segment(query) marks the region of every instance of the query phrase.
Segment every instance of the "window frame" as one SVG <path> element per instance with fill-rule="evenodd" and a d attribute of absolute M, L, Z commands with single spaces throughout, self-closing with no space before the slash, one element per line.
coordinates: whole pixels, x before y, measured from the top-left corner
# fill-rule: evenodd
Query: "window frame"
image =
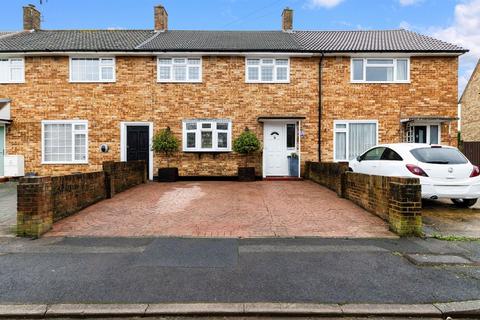
<path fill-rule="evenodd" d="M 9 80 L 5 81 L 0 81 L 0 84 L 20 84 L 25 83 L 25 58 L 23 57 L 0 57 L 0 60 L 7 60 L 9 65 L 7 69 L 8 69 L 9 76 Z M 21 75 L 21 79 L 19 80 L 12 80 L 12 73 L 11 73 L 15 66 L 12 66 L 12 60 L 20 60 L 21 62 L 21 71 L 22 69 Z"/>
<path fill-rule="evenodd" d="M 290 83 L 290 76 L 291 68 L 290 57 L 267 57 L 245 56 L 245 83 L 256 84 L 263 84 L 261 83 L 269 84 L 273 84 L 277 83 L 282 84 L 286 84 Z M 274 60 L 273 65 L 273 76 L 272 81 L 261 81 L 261 66 L 270 66 L 270 64 L 264 64 L 262 61 L 266 59 Z M 248 76 L 248 68 L 253 66 L 248 64 L 248 60 L 260 60 L 260 63 L 258 65 L 258 73 L 259 77 L 258 80 L 250 80 Z M 287 80 L 277 80 L 277 67 L 284 67 L 287 66 Z M 287 65 L 276 65 L 277 60 L 287 60 Z"/>
<path fill-rule="evenodd" d="M 427 123 L 417 122 L 412 125 L 412 127 L 423 126 L 425 126 L 427 130 L 426 133 L 427 134 L 426 139 L 427 140 L 426 144 L 432 144 L 431 141 L 431 126 L 437 126 L 438 128 L 438 143 L 433 144 L 435 145 L 439 145 L 443 142 L 441 140 L 442 132 L 442 128 L 441 123 Z M 415 135 L 413 139 L 414 144 L 415 142 Z"/>
<path fill-rule="evenodd" d="M 346 162 L 350 161 L 349 158 L 349 125 L 353 123 L 354 124 L 376 124 L 376 141 L 374 146 L 378 145 L 379 139 L 379 125 L 378 120 L 372 120 L 334 120 L 333 129 L 333 162 Z M 344 132 L 346 135 L 346 148 L 345 152 L 346 158 L 344 159 L 337 159 L 336 150 L 336 132 Z M 345 124 L 346 126 L 345 128 L 337 129 L 337 124 Z M 372 147 L 366 150 L 367 151 L 375 146 Z"/>
<path fill-rule="evenodd" d="M 41 159 L 41 164 L 49 165 L 52 164 L 63 164 L 67 165 L 76 164 L 88 164 L 89 160 L 89 131 L 88 120 L 43 120 L 41 123 L 41 152 L 42 150 Z M 53 124 L 72 124 L 72 161 L 45 161 L 45 125 L 50 125 Z M 76 134 L 85 134 L 85 160 L 75 160 L 75 138 Z M 85 130 L 75 130 L 75 125 L 85 125 Z"/>
<path fill-rule="evenodd" d="M 374 84 L 378 83 L 383 84 L 407 84 L 411 83 L 410 74 L 410 57 L 351 57 L 350 68 L 350 83 L 361 83 Z M 393 81 L 366 81 L 366 72 L 368 67 L 372 68 L 379 67 L 393 67 Z M 397 60 L 407 60 L 407 80 L 397 80 Z M 363 60 L 363 80 L 354 80 L 354 60 Z M 368 60 L 393 60 L 393 64 L 368 64 Z"/>
<path fill-rule="evenodd" d="M 157 83 L 203 83 L 203 56 L 157 56 L 157 66 L 156 70 L 157 74 Z M 186 66 L 186 80 L 177 80 L 173 79 L 173 69 L 175 64 L 173 62 L 174 59 L 185 59 L 187 63 L 181 64 L 176 65 L 182 65 Z M 160 79 L 160 66 L 161 68 L 160 59 L 171 59 L 170 70 L 170 79 Z M 199 76 L 198 80 L 189 80 L 189 66 L 199 67 Z M 189 64 L 187 59 L 199 59 L 201 63 L 197 64 Z M 167 65 L 162 65 L 165 66 Z"/>
<path fill-rule="evenodd" d="M 69 59 L 69 82 L 72 83 L 115 83 L 116 81 L 116 57 L 114 56 L 70 56 Z M 99 61 L 99 80 L 73 80 L 73 76 L 72 78 L 73 73 L 72 62 L 73 59 L 98 59 Z M 101 61 L 103 60 L 113 60 L 113 78 L 111 79 L 102 79 L 102 66 L 103 68 Z"/>
<path fill-rule="evenodd" d="M 229 119 L 187 119 L 182 121 L 182 152 L 201 152 L 207 153 L 232 152 L 232 121 Z M 212 148 L 201 148 L 201 135 L 202 131 L 212 131 Z M 218 133 L 227 133 L 227 148 L 218 148 Z M 195 147 L 193 148 L 187 146 L 187 133 L 195 131 Z M 217 129 L 216 124 L 219 123 L 228 123 L 228 128 L 225 130 L 221 129 Z M 187 130 L 187 124 L 196 122 L 196 130 Z M 211 130 L 202 130 L 202 124 L 207 124 L 207 123 L 211 124 Z"/>

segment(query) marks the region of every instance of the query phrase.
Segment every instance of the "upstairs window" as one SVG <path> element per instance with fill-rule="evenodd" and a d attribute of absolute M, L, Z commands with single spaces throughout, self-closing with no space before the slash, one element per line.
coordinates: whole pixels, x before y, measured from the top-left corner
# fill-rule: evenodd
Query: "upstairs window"
<path fill-rule="evenodd" d="M 24 83 L 24 58 L 0 58 L 0 83 Z"/>
<path fill-rule="evenodd" d="M 165 58 L 162 57 L 158 59 L 157 78 L 158 82 L 202 82 L 202 58 L 187 58 L 183 57 Z"/>
<path fill-rule="evenodd" d="M 288 58 L 246 58 L 246 83 L 288 83 L 290 79 L 290 64 Z"/>
<path fill-rule="evenodd" d="M 358 83 L 408 83 L 410 80 L 410 73 L 409 71 L 410 63 L 408 58 L 352 58 L 351 69 L 351 82 Z"/>
<path fill-rule="evenodd" d="M 84 164 L 88 163 L 88 122 L 84 120 L 67 120 L 63 121 L 42 121 L 42 162 L 46 164 Z"/>
<path fill-rule="evenodd" d="M 231 121 L 226 119 L 197 119 L 195 120 L 187 120 L 183 121 L 183 151 L 188 152 L 226 152 L 231 151 Z"/>
<path fill-rule="evenodd" d="M 115 82 L 115 59 L 112 57 L 108 58 L 70 58 L 70 82 Z"/>

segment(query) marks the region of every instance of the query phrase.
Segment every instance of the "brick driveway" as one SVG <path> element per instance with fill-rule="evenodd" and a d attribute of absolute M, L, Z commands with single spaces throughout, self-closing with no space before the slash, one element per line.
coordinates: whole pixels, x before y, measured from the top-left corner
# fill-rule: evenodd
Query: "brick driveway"
<path fill-rule="evenodd" d="M 171 184 L 151 183 L 139 186 L 117 195 L 113 199 L 105 200 L 55 224 L 47 236 L 174 236 L 197 237 L 281 237 L 304 236 L 337 237 L 393 237 L 384 221 L 369 213 L 345 199 L 338 198 L 335 193 L 310 181 L 265 181 L 249 183 L 208 181 L 200 182 L 180 182 Z"/>

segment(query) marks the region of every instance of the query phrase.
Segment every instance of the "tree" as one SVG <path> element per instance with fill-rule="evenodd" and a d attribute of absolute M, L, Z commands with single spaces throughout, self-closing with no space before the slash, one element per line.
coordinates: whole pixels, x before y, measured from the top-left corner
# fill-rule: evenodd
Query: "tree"
<path fill-rule="evenodd" d="M 245 166 L 248 167 L 248 157 L 252 154 L 256 152 L 260 149 L 260 142 L 254 132 L 250 131 L 247 127 L 245 130 L 240 136 L 235 139 L 233 146 L 234 151 L 245 156 Z"/>
<path fill-rule="evenodd" d="M 169 160 L 172 155 L 177 152 L 179 147 L 179 143 L 178 139 L 174 136 L 169 127 L 157 133 L 153 138 L 152 145 L 152 150 L 157 153 L 163 153 L 167 160 L 167 167 L 169 167 Z"/>

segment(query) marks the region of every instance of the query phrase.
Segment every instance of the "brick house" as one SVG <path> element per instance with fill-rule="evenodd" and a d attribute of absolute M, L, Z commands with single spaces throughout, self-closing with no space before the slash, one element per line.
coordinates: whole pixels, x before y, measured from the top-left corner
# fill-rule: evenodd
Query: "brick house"
<path fill-rule="evenodd" d="M 154 8 L 154 30 L 41 30 L 40 13 L 33 5 L 24 8 L 24 32 L 0 33 L 0 134 L 7 154 L 25 156 L 25 171 L 45 175 L 99 170 L 104 160 L 147 159 L 150 179 L 158 167 L 165 165 L 165 158 L 153 154 L 149 147 L 153 134 L 169 126 L 182 142 L 181 150 L 170 163 L 184 176 L 234 176 L 242 159 L 232 151 L 232 140 L 246 128 L 256 132 L 264 148 L 254 161 L 258 176 L 288 176 L 288 154 L 298 153 L 302 165 L 307 161 L 339 161 L 351 159 L 374 144 L 400 141 L 456 144 L 457 81 L 458 56 L 467 51 L 462 48 L 407 30 L 357 31 L 298 31 L 293 29 L 293 10 L 286 8 L 282 15 L 282 31 L 192 31 L 168 30 L 168 14 L 162 5 Z"/>
<path fill-rule="evenodd" d="M 476 67 L 469 80 L 460 99 L 461 109 L 461 124 L 462 140 L 466 142 L 480 142 L 480 59 Z"/>

